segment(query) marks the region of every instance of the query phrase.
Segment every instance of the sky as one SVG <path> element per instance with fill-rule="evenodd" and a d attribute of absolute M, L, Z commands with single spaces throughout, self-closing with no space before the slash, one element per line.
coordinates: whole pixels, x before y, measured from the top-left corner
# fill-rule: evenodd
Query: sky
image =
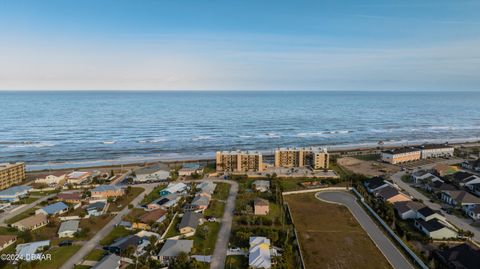
<path fill-rule="evenodd" d="M 383 1 L 362 0 L 304 1 L 260 0 L 217 1 L 185 0 L 172 1 L 80 0 L 75 1 L 31 0 L 0 0 L 0 89 L 5 90 L 412 90 L 478 91 L 480 87 L 480 1 L 423 0 Z"/>

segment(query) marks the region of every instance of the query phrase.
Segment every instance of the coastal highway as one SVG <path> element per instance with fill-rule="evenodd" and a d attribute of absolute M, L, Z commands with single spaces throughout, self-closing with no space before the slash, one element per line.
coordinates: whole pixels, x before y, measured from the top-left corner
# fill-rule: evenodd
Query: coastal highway
<path fill-rule="evenodd" d="M 382 231 L 356 201 L 356 199 L 352 194 L 339 191 L 327 191 L 323 192 L 319 192 L 315 195 L 317 199 L 327 202 L 332 202 L 346 206 L 357 220 L 386 258 L 392 266 L 394 268 L 399 269 L 414 268 L 407 259 L 387 236 Z"/>
<path fill-rule="evenodd" d="M 128 214 L 132 210 L 125 206 L 110 222 L 99 231 L 88 241 L 83 245 L 81 249 L 76 252 L 60 269 L 69 269 L 74 268 L 75 264 L 80 263 L 85 256 L 92 251 L 95 247 L 99 245 L 100 241 L 113 230 L 114 226 L 121 221 L 124 216 Z M 135 207 L 139 204 L 146 194 L 150 193 L 157 184 L 143 184 L 139 185 L 135 185 L 135 187 L 141 187 L 145 189 L 142 193 L 132 200 L 131 204 Z"/>

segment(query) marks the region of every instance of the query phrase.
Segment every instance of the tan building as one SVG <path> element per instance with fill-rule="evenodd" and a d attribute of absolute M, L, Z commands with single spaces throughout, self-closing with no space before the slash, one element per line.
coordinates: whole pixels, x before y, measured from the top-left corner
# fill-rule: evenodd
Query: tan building
<path fill-rule="evenodd" d="M 395 149 L 391 150 L 383 151 L 381 157 L 382 161 L 387 162 L 393 164 L 403 163 L 413 161 L 420 160 L 421 156 L 421 150 L 417 148 L 403 148 L 399 149 Z"/>
<path fill-rule="evenodd" d="M 262 154 L 258 152 L 240 151 L 222 151 L 216 153 L 216 167 L 217 171 L 222 172 L 260 172 L 264 170 L 263 163 Z"/>
<path fill-rule="evenodd" d="M 0 164 L 0 190 L 5 189 L 11 186 L 16 184 L 20 184 L 26 178 L 25 169 L 25 163 L 21 162 L 17 163 L 4 163 Z"/>
<path fill-rule="evenodd" d="M 17 236 L 15 235 L 0 235 L 0 251 L 4 250 L 6 248 L 16 242 L 17 238 Z"/>
<path fill-rule="evenodd" d="M 256 198 L 254 201 L 254 214 L 257 215 L 267 215 L 269 212 L 269 201 L 261 198 Z"/>
<path fill-rule="evenodd" d="M 310 147 L 312 148 L 280 148 L 275 151 L 275 167 L 282 167 L 286 168 L 295 167 L 303 167 L 308 166 L 316 170 L 321 169 L 328 169 L 329 163 L 329 155 L 326 149 L 318 148 Z"/>
<path fill-rule="evenodd" d="M 100 185 L 95 188 L 91 190 L 91 196 L 92 198 L 107 199 L 111 197 L 116 197 L 123 196 L 125 193 L 124 189 L 117 187 L 113 185 Z"/>
<path fill-rule="evenodd" d="M 46 215 L 42 214 L 38 214 L 31 216 L 21 220 L 12 224 L 12 227 L 19 229 L 20 231 L 33 230 L 37 229 L 44 226 L 48 224 L 48 220 Z"/>

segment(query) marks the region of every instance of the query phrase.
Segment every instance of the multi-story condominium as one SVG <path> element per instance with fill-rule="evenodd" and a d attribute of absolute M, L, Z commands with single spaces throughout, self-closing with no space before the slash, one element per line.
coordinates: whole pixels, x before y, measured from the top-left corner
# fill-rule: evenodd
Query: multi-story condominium
<path fill-rule="evenodd" d="M 262 154 L 258 152 L 240 151 L 220 151 L 216 153 L 216 167 L 217 171 L 226 172 L 259 172 L 263 171 L 263 163 Z"/>
<path fill-rule="evenodd" d="M 25 169 L 25 165 L 22 161 L 18 163 L 4 163 L 0 164 L 0 190 L 5 189 L 13 185 L 21 183 L 26 178 Z"/>
<path fill-rule="evenodd" d="M 320 148 L 280 148 L 275 151 L 275 167 L 283 167 L 287 168 L 292 167 L 303 167 L 308 166 L 314 169 L 327 169 L 329 164 L 329 155 L 326 149 Z"/>
<path fill-rule="evenodd" d="M 410 148 L 393 149 L 391 150 L 383 151 L 381 157 L 382 161 L 387 162 L 393 164 L 403 163 L 406 162 L 418 160 L 421 158 L 421 150 L 417 148 L 410 147 Z"/>
<path fill-rule="evenodd" d="M 421 158 L 424 159 L 432 158 L 445 157 L 452 157 L 454 154 L 454 149 L 452 146 L 444 144 L 426 144 L 419 147 L 421 151 Z"/>

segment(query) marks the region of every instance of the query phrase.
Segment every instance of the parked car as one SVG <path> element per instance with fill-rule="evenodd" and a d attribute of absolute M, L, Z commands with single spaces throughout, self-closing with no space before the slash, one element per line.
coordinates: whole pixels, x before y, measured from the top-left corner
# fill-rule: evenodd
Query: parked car
<path fill-rule="evenodd" d="M 61 241 L 59 244 L 60 247 L 67 246 L 71 246 L 73 242 L 72 240 L 63 240 L 65 241 Z"/>

